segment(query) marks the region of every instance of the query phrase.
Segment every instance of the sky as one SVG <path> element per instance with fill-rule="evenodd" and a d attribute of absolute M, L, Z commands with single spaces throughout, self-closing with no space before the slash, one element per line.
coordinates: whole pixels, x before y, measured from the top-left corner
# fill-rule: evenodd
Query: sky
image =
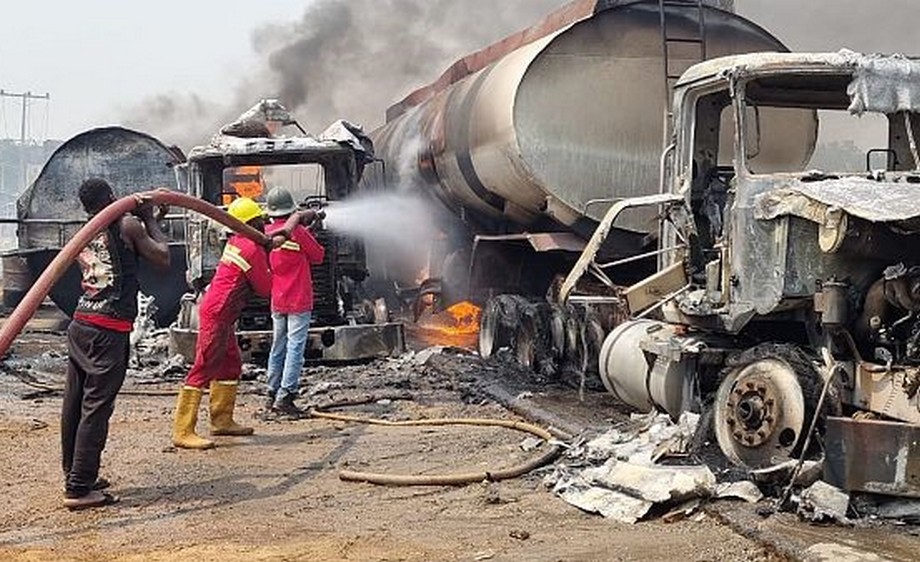
<path fill-rule="evenodd" d="M 227 98 L 226 89 L 236 87 L 233 78 L 239 68 L 251 67 L 256 61 L 251 38 L 254 29 L 269 22 L 294 20 L 300 16 L 309 0 L 159 0 L 152 2 L 108 0 L 31 0 L 27 2 L 4 2 L 0 8 L 0 90 L 50 93 L 47 134 L 51 138 L 68 138 L 85 129 L 118 121 L 143 98 L 165 92 L 197 92 L 205 98 Z M 19 135 L 19 100 L 5 100 L 0 117 L 0 138 Z M 37 137 L 44 128 L 44 101 L 33 104 L 33 129 Z"/>
<path fill-rule="evenodd" d="M 272 34 L 305 19 L 312 6 L 351 0 L 159 0 L 152 2 L 105 0 L 32 0 L 28 2 L 5 2 L 0 11 L 0 90 L 51 93 L 51 102 L 35 102 L 29 123 L 33 138 L 66 138 L 94 126 L 130 122 L 132 115 L 158 96 L 177 94 L 208 102 L 233 104 L 239 93 L 239 82 L 247 78 L 257 90 L 262 76 L 256 70 L 265 66 L 266 52 L 258 47 L 272 41 Z M 736 0 L 737 11 L 767 28 L 795 50 L 836 50 L 842 47 L 866 51 L 899 51 L 920 55 L 920 0 Z M 461 40 L 466 32 L 458 28 L 434 61 L 422 69 L 430 81 L 453 60 L 472 48 Z M 19 101 L 0 100 L 0 138 L 19 137 Z M 406 23 L 407 27 L 432 26 L 442 34 L 455 20 L 458 26 L 470 22 L 454 14 L 434 24 L 429 19 L 439 17 L 437 9 Z M 424 80 L 403 86 L 391 80 L 378 112 Z M 498 28 L 503 34 L 533 23 L 533 14 L 526 13 L 519 22 L 505 17 Z M 398 48 L 405 39 L 392 32 L 393 48 Z M 453 4 L 460 10 L 477 5 L 465 1 Z M 540 0 L 539 13 L 553 0 Z M 527 0 L 533 12 L 538 0 Z M 483 38 L 470 32 L 475 41 Z"/>

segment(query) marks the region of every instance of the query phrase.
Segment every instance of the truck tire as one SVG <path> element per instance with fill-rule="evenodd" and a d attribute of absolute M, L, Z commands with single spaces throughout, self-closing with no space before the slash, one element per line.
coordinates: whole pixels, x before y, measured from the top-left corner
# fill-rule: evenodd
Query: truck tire
<path fill-rule="evenodd" d="M 550 352 L 555 364 L 558 367 L 565 355 L 566 349 L 566 316 L 565 309 L 561 306 L 557 304 L 551 304 L 550 306 L 548 322 L 549 326 L 550 348 Z"/>
<path fill-rule="evenodd" d="M 516 319 L 518 318 L 519 298 L 514 295 L 500 295 L 488 299 L 480 318 L 479 343 L 479 350 L 481 358 L 488 359 L 503 347 L 511 347 L 513 342 L 512 338 L 516 327 Z"/>
<path fill-rule="evenodd" d="M 815 359 L 797 346 L 786 344 L 766 343 L 742 352 L 729 360 L 724 370 L 712 404 L 712 429 L 721 451 L 732 464 L 752 469 L 764 468 L 813 453 L 819 449 L 818 439 L 812 439 L 811 451 L 801 451 L 823 387 L 823 380 L 815 366 Z M 819 435 L 823 434 L 827 415 L 840 413 L 840 398 L 836 388 L 830 388 L 815 428 Z"/>

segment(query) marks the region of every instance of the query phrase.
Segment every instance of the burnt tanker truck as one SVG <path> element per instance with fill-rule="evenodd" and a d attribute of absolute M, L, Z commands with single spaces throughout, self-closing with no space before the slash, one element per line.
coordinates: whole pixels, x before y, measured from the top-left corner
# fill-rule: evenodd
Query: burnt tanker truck
<path fill-rule="evenodd" d="M 865 56 L 854 53 L 790 54 L 767 32 L 739 16 L 696 2 L 645 1 L 573 2 L 535 26 L 457 62 L 436 82 L 415 92 L 389 110 L 387 124 L 373 134 L 378 154 L 389 162 L 389 184 L 427 194 L 445 210 L 445 238 L 434 245 L 429 267 L 443 304 L 465 297 L 483 305 L 479 344 L 483 357 L 508 346 L 521 363 L 548 373 L 575 372 L 588 384 L 595 380 L 625 403 L 640 410 L 708 412 L 714 440 L 732 463 L 751 469 L 770 468 L 813 453 L 824 443 L 826 479 L 847 489 L 909 495 L 920 495 L 920 239 L 920 64 L 901 56 Z"/>

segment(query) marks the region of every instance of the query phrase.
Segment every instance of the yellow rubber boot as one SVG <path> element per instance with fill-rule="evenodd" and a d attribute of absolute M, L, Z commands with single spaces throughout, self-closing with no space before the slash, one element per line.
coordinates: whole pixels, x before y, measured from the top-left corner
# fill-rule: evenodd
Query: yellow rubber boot
<path fill-rule="evenodd" d="M 190 449 L 209 449 L 215 446 L 214 442 L 203 438 L 195 433 L 195 428 L 202 394 L 202 390 L 191 386 L 183 386 L 179 393 L 174 421 L 172 441 L 175 447 Z"/>
<path fill-rule="evenodd" d="M 212 435 L 244 436 L 253 434 L 254 428 L 240 425 L 234 421 L 233 416 L 238 388 L 238 380 L 226 380 L 224 381 L 212 381 L 210 387 L 210 425 Z"/>

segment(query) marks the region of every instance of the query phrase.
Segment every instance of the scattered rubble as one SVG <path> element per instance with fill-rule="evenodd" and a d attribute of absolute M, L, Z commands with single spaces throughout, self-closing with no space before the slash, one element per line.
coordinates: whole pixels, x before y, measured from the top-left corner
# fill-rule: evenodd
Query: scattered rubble
<path fill-rule="evenodd" d="M 718 484 L 715 488 L 713 496 L 720 499 L 740 499 L 752 504 L 756 504 L 764 498 L 764 495 L 754 482 L 748 481 L 737 481 L 735 482 L 727 482 Z"/>
<path fill-rule="evenodd" d="M 920 499 L 914 499 L 896 498 L 888 501 L 877 506 L 875 513 L 876 516 L 882 519 L 886 519 L 897 520 L 904 523 L 916 525 L 920 524 Z"/>
<path fill-rule="evenodd" d="M 658 464 L 665 459 L 686 458 L 699 421 L 699 415 L 685 412 L 675 424 L 667 414 L 652 414 L 632 417 L 630 429 L 614 428 L 570 449 L 561 465 L 547 481 L 557 495 L 576 507 L 627 523 L 633 523 L 644 518 L 657 506 L 671 510 L 664 513 L 671 519 L 692 515 L 699 507 L 702 500 L 710 498 L 739 498 L 755 503 L 763 497 L 754 482 L 735 482 L 719 485 L 713 472 L 705 465 Z"/>
<path fill-rule="evenodd" d="M 703 507 L 710 501 L 728 499 L 754 504 L 769 517 L 777 509 L 762 500 L 785 485 L 793 474 L 797 460 L 750 473 L 750 480 L 739 479 L 738 472 L 694 463 L 699 458 L 693 448 L 700 416 L 686 412 L 676 423 L 664 414 L 627 415 L 615 414 L 604 431 L 583 432 L 571 441 L 564 459 L 543 480 L 562 500 L 583 510 L 629 524 L 655 517 L 665 522 L 704 517 Z M 487 361 L 464 349 L 447 346 L 434 346 L 394 357 L 358 364 L 307 364 L 300 395 L 307 405 L 356 405 L 376 415 L 402 419 L 397 401 L 411 400 L 420 404 L 448 399 L 472 405 L 492 402 L 495 384 L 506 388 L 511 399 L 523 403 L 538 401 L 555 384 L 548 380 L 526 386 L 528 373 L 518 372 L 513 360 L 500 354 Z M 920 524 L 920 501 L 855 495 L 852 508 L 847 494 L 821 481 L 822 462 L 805 460 L 796 478 L 796 489 L 809 488 L 792 497 L 801 516 L 806 520 L 852 524 L 848 509 L 854 517 Z M 179 355 L 170 356 L 164 330 L 153 329 L 136 342 L 134 363 L 126 389 L 130 394 L 132 385 L 163 385 L 166 390 L 182 379 L 189 367 Z M 45 348 L 39 353 L 9 358 L 5 369 L 16 368 L 37 381 L 60 385 L 67 355 L 54 348 Z M 243 378 L 258 383 L 247 387 L 248 393 L 261 393 L 266 374 L 264 366 L 245 364 Z M 525 438 L 516 447 L 529 453 L 544 445 L 541 439 Z M 496 489 L 494 500 L 503 503 Z"/>
<path fill-rule="evenodd" d="M 849 523 L 847 514 L 850 498 L 849 494 L 833 486 L 822 481 L 817 481 L 802 492 L 799 503 L 797 512 L 800 517 L 808 521 L 819 522 L 832 521 L 843 524 Z"/>

